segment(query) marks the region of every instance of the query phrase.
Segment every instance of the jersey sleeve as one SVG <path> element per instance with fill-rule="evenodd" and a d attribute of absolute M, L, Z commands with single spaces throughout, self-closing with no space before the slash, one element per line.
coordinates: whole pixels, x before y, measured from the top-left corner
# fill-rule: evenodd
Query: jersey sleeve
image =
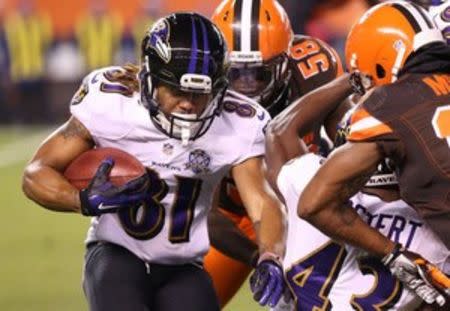
<path fill-rule="evenodd" d="M 290 52 L 289 65 L 291 69 L 295 86 L 293 91 L 298 93 L 297 96 L 299 97 L 335 79 L 343 73 L 342 61 L 334 49 L 326 43 L 316 38 L 303 35 L 295 35 Z"/>
<path fill-rule="evenodd" d="M 92 118 L 93 112 L 91 111 L 93 106 L 92 101 L 94 100 L 93 97 L 95 97 L 93 87 L 91 80 L 99 73 L 95 71 L 92 72 L 84 78 L 80 86 L 76 92 L 73 96 L 70 103 L 70 110 L 71 114 L 75 117 L 88 129 L 92 128 Z"/>
<path fill-rule="evenodd" d="M 358 107 L 352 115 L 351 119 L 349 136 L 347 136 L 347 140 L 356 142 L 359 141 L 368 141 L 372 140 L 377 137 L 384 135 L 394 133 L 390 127 L 371 115 L 364 107 Z"/>
<path fill-rule="evenodd" d="M 253 138 L 248 142 L 248 146 L 245 151 L 242 153 L 238 162 L 242 162 L 249 158 L 260 156 L 264 155 L 265 151 L 265 136 L 266 128 L 271 119 L 270 115 L 265 109 L 260 106 L 256 107 L 256 114 L 250 121 L 250 127 L 254 130 L 248 132 L 253 132 Z"/>
<path fill-rule="evenodd" d="M 280 191 L 283 196 L 288 203 L 288 207 L 296 205 L 296 202 L 306 186 L 318 170 L 324 161 L 324 158 L 316 154 L 308 153 L 292 160 L 286 163 L 281 169 L 277 179 L 277 184 Z"/>
<path fill-rule="evenodd" d="M 227 132 L 227 137 L 235 137 L 232 147 L 233 163 L 237 164 L 253 157 L 262 156 L 265 152 L 265 133 L 267 125 L 271 119 L 271 117 L 267 110 L 255 101 L 240 93 L 228 90 L 223 101 L 223 113 L 222 124 L 217 133 L 220 136 Z"/>
<path fill-rule="evenodd" d="M 97 70 L 92 72 L 84 78 L 79 88 L 72 98 L 70 105 L 70 113 L 81 122 L 95 139 L 98 137 L 102 137 L 115 140 L 124 136 L 130 129 L 130 123 L 126 121 L 127 117 L 126 100 L 130 98 L 125 96 L 122 90 L 123 86 L 116 82 L 107 79 L 108 74 L 115 70 L 120 70 L 120 67 L 108 67 L 108 68 Z"/>
<path fill-rule="evenodd" d="M 393 130 L 389 125 L 373 115 L 372 111 L 377 110 L 379 116 L 386 104 L 382 99 L 383 97 L 379 95 L 375 90 L 366 97 L 362 97 L 362 101 L 352 114 L 350 122 L 350 130 L 346 140 L 355 142 L 372 141 L 379 138 L 393 134 Z"/>

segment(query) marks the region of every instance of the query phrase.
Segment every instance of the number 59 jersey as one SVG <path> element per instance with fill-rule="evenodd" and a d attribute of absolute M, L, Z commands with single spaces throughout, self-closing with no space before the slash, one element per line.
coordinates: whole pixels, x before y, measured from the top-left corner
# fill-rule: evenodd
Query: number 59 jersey
<path fill-rule="evenodd" d="M 325 160 L 318 155 L 307 154 L 285 164 L 279 174 L 277 182 L 288 209 L 288 227 L 286 255 L 283 264 L 285 271 L 285 277 L 294 300 L 274 310 L 293 310 L 306 311 L 331 309 L 336 311 L 359 310 L 412 310 L 422 302 L 415 294 L 403 288 L 401 284 L 378 259 L 367 256 L 358 249 L 335 242 L 308 223 L 297 216 L 297 202 L 303 190 Z M 378 197 L 358 192 L 351 200 L 353 206 L 365 221 L 391 239 L 401 243 L 410 249 L 418 252 L 445 271 L 445 265 L 450 269 L 450 252 L 420 218 L 414 210 L 403 201 L 384 202 Z"/>
<path fill-rule="evenodd" d="M 97 147 L 113 147 L 125 150 L 141 161 L 149 170 L 151 178 L 151 198 L 141 206 L 122 210 L 115 214 L 107 214 L 93 218 L 88 234 L 87 241 L 108 241 L 125 247 L 145 261 L 169 264 L 177 264 L 196 261 L 200 262 L 209 247 L 206 217 L 211 205 L 213 194 L 218 183 L 231 167 L 253 157 L 263 156 L 264 152 L 264 129 L 270 118 L 268 113 L 256 103 L 247 98 L 235 93 L 227 92 L 227 102 L 220 114 L 216 116 L 211 125 L 204 135 L 184 146 L 180 140 L 169 137 L 155 127 L 146 108 L 139 102 L 139 94 L 117 79 L 121 67 L 112 67 L 92 72 L 84 81 L 82 86 L 72 101 L 71 112 L 88 130 L 93 138 Z"/>

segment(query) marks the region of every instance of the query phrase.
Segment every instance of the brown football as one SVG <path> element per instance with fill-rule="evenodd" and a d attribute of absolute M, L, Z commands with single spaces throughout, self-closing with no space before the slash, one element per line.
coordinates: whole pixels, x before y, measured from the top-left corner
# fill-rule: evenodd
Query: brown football
<path fill-rule="evenodd" d="M 109 148 L 97 148 L 84 152 L 72 161 L 66 169 L 64 175 L 74 187 L 80 190 L 86 188 L 96 172 L 101 162 L 108 157 L 111 157 L 114 161 L 114 165 L 110 173 L 110 181 L 116 185 L 121 185 L 145 173 L 145 168 L 141 162 L 132 155 L 122 150 L 108 147 Z"/>

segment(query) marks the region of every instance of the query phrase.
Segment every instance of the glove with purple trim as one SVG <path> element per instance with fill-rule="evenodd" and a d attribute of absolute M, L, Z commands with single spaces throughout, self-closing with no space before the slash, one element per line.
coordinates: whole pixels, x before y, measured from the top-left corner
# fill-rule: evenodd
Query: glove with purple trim
<path fill-rule="evenodd" d="M 388 266 L 392 274 L 396 277 L 405 285 L 413 291 L 428 304 L 433 304 L 435 303 L 442 307 L 446 303 L 446 299 L 450 298 L 450 279 L 437 267 L 429 262 L 418 254 L 409 251 L 403 248 L 401 244 L 397 244 L 392 252 L 384 257 L 381 261 L 387 266 Z"/>
<path fill-rule="evenodd" d="M 263 306 L 268 305 L 271 307 L 275 307 L 282 296 L 285 288 L 284 274 L 281 262 L 275 254 L 265 253 L 260 256 L 257 266 L 250 278 L 250 286 L 254 300 Z"/>
<path fill-rule="evenodd" d="M 98 216 L 107 213 L 114 213 L 120 209 L 136 205 L 142 203 L 149 195 L 149 177 L 147 173 L 128 182 L 120 186 L 116 186 L 109 181 L 109 175 L 114 163 L 113 158 L 107 158 L 101 162 L 93 178 L 86 189 L 81 190 L 79 194 L 81 203 L 81 211 L 84 216 Z"/>

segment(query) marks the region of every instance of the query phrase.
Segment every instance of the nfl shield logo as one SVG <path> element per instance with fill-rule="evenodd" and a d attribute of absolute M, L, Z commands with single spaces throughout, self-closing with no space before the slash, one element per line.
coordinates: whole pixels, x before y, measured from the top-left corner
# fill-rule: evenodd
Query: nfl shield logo
<path fill-rule="evenodd" d="M 171 155 L 173 152 L 174 146 L 169 143 L 165 143 L 163 146 L 163 153 L 167 155 Z"/>

